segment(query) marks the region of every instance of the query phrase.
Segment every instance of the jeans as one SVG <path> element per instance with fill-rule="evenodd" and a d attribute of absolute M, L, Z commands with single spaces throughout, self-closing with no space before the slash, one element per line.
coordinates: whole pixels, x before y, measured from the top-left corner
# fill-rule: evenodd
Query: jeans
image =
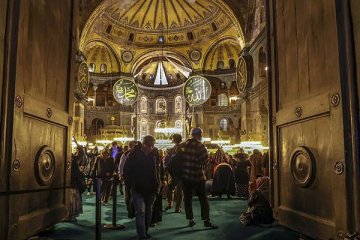
<path fill-rule="evenodd" d="M 134 204 L 135 210 L 136 224 L 137 234 L 139 238 L 143 238 L 146 237 L 150 224 L 152 216 L 152 210 L 154 201 L 156 196 L 155 195 L 145 196 L 145 197 L 133 189 L 131 189 L 132 199 Z"/>
<path fill-rule="evenodd" d="M 184 202 L 186 217 L 189 220 L 193 220 L 193 213 L 192 204 L 193 192 L 194 190 L 199 199 L 201 208 L 201 214 L 202 220 L 206 221 L 210 220 L 209 215 L 210 209 L 209 204 L 207 198 L 205 187 L 205 181 L 200 181 L 196 182 L 192 181 L 183 181 L 182 184 L 183 184 Z"/>
<path fill-rule="evenodd" d="M 175 201 L 176 201 L 175 210 L 178 211 L 180 210 L 183 199 L 183 192 L 181 180 L 175 179 L 172 178 L 169 183 L 167 189 L 167 195 L 168 207 L 172 207 L 173 206 L 174 194 L 174 190 L 176 190 Z"/>

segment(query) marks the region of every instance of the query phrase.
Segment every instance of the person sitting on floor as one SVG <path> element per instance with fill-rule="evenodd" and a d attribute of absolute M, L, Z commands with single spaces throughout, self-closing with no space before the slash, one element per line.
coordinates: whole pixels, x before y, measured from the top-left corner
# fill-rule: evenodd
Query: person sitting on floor
<path fill-rule="evenodd" d="M 269 189 L 270 179 L 267 177 L 258 177 L 254 183 L 250 187 L 255 184 L 256 189 L 250 193 L 250 197 L 248 201 L 248 207 L 247 211 L 240 216 L 239 220 L 246 226 L 251 225 L 266 224 L 270 224 L 274 222 L 273 216 L 272 209 L 270 205 L 269 198 Z"/>

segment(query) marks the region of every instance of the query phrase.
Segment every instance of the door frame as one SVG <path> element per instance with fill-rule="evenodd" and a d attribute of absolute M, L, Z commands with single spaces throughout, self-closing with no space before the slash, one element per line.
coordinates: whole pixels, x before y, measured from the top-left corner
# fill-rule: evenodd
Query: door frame
<path fill-rule="evenodd" d="M 344 144 L 346 168 L 350 170 L 345 171 L 347 180 L 347 199 L 349 208 L 347 213 L 354 213 L 352 214 L 347 214 L 348 227 L 347 231 L 352 234 L 356 232 L 359 234 L 360 230 L 360 175 L 359 138 L 359 103 L 357 88 L 357 80 L 356 67 L 360 67 L 360 64 L 356 65 L 355 46 L 355 42 L 354 33 L 355 29 L 352 24 L 351 7 L 349 0 L 335 0 L 336 4 L 336 12 L 339 50 L 339 60 L 342 96 L 343 122 L 344 142 L 349 144 Z"/>

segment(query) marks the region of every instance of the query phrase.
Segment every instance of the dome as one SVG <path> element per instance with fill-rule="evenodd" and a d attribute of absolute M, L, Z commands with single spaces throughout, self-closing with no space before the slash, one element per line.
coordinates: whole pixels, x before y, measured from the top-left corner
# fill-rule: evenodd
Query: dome
<path fill-rule="evenodd" d="M 83 35 L 89 32 L 94 32 L 100 36 L 110 41 L 123 45 L 124 43 L 142 47 L 149 46 L 154 46 L 162 42 L 168 45 L 174 46 L 185 45 L 203 40 L 204 38 L 209 39 L 215 38 L 231 28 L 235 28 L 241 32 L 234 23 L 231 11 L 225 8 L 221 1 L 217 0 L 129 0 L 121 1 L 105 0 L 95 11 L 84 29 Z"/>
<path fill-rule="evenodd" d="M 120 65 L 115 52 L 111 49 L 111 47 L 106 44 L 99 41 L 93 41 L 87 45 L 84 51 L 84 55 L 86 56 L 88 65 L 89 67 L 89 71 L 95 73 L 107 74 L 110 73 L 119 73 L 120 71 Z"/>

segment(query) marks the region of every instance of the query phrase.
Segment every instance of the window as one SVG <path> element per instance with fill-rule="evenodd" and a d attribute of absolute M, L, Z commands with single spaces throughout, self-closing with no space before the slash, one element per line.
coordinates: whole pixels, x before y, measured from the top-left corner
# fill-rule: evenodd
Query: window
<path fill-rule="evenodd" d="M 222 93 L 218 95 L 218 106 L 228 106 L 228 98 L 226 94 L 224 93 Z"/>
<path fill-rule="evenodd" d="M 232 69 L 236 68 L 236 64 L 234 59 L 230 59 L 229 61 L 229 65 L 230 69 Z"/>
<path fill-rule="evenodd" d="M 112 25 L 108 24 L 110 25 L 107 26 L 106 33 L 110 34 L 112 30 Z"/>
<path fill-rule="evenodd" d="M 181 120 L 177 120 L 175 123 L 175 128 L 182 128 L 183 126 L 183 125 Z"/>
<path fill-rule="evenodd" d="M 218 29 L 216 23 L 214 22 L 212 22 L 211 25 L 214 32 Z"/>
<path fill-rule="evenodd" d="M 222 61 L 218 61 L 217 64 L 217 69 L 220 70 L 224 69 L 224 62 Z"/>
<path fill-rule="evenodd" d="M 175 99 L 175 113 L 182 113 L 183 109 L 182 98 L 181 96 L 177 96 Z"/>
<path fill-rule="evenodd" d="M 142 120 L 141 123 L 141 138 L 142 138 L 147 135 L 148 135 L 148 125 L 146 120 Z"/>
<path fill-rule="evenodd" d="M 134 33 L 130 33 L 129 36 L 128 41 L 133 42 L 134 40 Z"/>
<path fill-rule="evenodd" d="M 156 102 L 156 114 L 165 114 L 166 112 L 166 100 L 164 99 L 157 99 Z"/>
<path fill-rule="evenodd" d="M 107 68 L 106 64 L 101 64 L 100 67 L 100 72 L 102 73 L 106 73 L 107 72 Z"/>
<path fill-rule="evenodd" d="M 258 57 L 259 71 L 259 77 L 266 77 L 266 54 L 263 47 L 261 48 L 260 48 Z"/>
<path fill-rule="evenodd" d="M 193 33 L 191 32 L 187 32 L 188 41 L 189 40 L 193 40 L 194 38 Z"/>
<path fill-rule="evenodd" d="M 228 119 L 224 118 L 220 120 L 220 130 L 223 131 L 228 131 Z"/>
<path fill-rule="evenodd" d="M 89 66 L 89 72 L 95 72 L 95 63 L 90 63 Z"/>
<path fill-rule="evenodd" d="M 148 111 L 147 99 L 144 95 L 142 98 L 141 96 L 140 109 L 141 113 L 147 113 Z"/>

